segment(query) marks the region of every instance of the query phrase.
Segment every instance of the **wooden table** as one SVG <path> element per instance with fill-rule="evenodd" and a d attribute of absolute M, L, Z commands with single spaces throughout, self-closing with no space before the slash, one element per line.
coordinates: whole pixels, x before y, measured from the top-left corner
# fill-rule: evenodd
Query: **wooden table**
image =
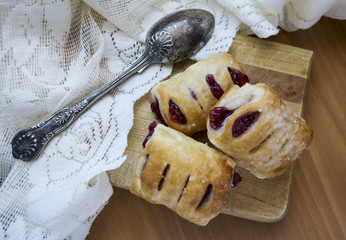
<path fill-rule="evenodd" d="M 269 38 L 268 40 L 311 50 L 314 52 L 305 106 L 305 118 L 314 131 L 314 141 L 309 151 L 304 152 L 296 166 L 295 171 L 293 189 L 289 209 L 286 215 L 281 221 L 273 223 L 262 223 L 222 214 L 213 219 L 206 227 L 199 227 L 179 217 L 164 206 L 153 205 L 133 195 L 125 189 L 114 189 L 114 194 L 94 222 L 87 239 L 196 239 L 200 240 L 221 239 L 296 239 L 346 239 L 346 75 L 346 22 L 327 18 L 323 18 L 310 29 L 289 33 L 282 31 L 276 36 Z"/>

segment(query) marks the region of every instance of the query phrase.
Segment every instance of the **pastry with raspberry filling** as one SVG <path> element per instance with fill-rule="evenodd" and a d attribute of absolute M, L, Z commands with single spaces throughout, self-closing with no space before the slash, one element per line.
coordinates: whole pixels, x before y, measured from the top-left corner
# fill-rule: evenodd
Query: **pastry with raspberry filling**
<path fill-rule="evenodd" d="M 215 106 L 212 107 L 207 122 L 207 131 L 209 140 L 218 148 L 236 160 L 239 165 L 249 170 L 259 178 L 271 178 L 279 175 L 285 172 L 290 166 L 310 144 L 312 139 L 312 130 L 303 119 L 299 117 L 293 112 L 289 108 L 270 87 L 262 83 L 259 83 L 255 85 L 247 84 L 240 88 L 236 86 L 222 96 Z"/>
<path fill-rule="evenodd" d="M 231 187 L 240 181 L 238 175 L 233 173 L 236 165 L 232 158 L 221 152 L 197 141 L 173 129 L 160 124 L 152 123 L 149 127 L 149 133 L 143 144 L 143 150 L 139 157 L 130 191 L 134 194 L 152 203 L 164 205 L 185 219 L 199 225 L 205 225 L 213 218 L 218 215 L 225 206 L 229 198 Z"/>
<path fill-rule="evenodd" d="M 171 78 L 156 85 L 152 90 L 151 108 L 160 122 L 185 134 L 190 135 L 206 128 L 206 120 L 211 108 L 220 98 L 226 91 L 234 86 L 242 86 L 249 81 L 240 64 L 228 53 L 220 52 L 201 61 L 197 62 L 188 68 L 182 73 L 176 75 Z"/>

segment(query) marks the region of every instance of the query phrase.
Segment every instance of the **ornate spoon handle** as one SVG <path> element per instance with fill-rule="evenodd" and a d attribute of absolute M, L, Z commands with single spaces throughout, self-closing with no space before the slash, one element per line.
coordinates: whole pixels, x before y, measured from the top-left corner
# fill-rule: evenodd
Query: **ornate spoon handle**
<path fill-rule="evenodd" d="M 146 48 L 145 53 L 127 70 L 118 77 L 90 95 L 67 108 L 63 109 L 55 114 L 47 120 L 33 127 L 23 130 L 16 134 L 12 140 L 12 155 L 16 158 L 26 161 L 32 160 L 39 155 L 49 140 L 57 134 L 66 128 L 75 120 L 84 113 L 86 109 L 115 87 L 137 72 L 141 71 L 151 63 L 173 63 L 181 61 L 191 56 L 204 47 L 212 35 L 215 22 L 213 15 L 203 10 L 195 9 L 187 9 L 166 16 L 152 26 L 152 28 L 148 31 L 145 44 Z"/>
<path fill-rule="evenodd" d="M 141 71 L 150 64 L 155 61 L 150 51 L 145 51 L 145 53 L 124 72 L 116 78 L 83 99 L 57 112 L 44 121 L 35 126 L 22 130 L 15 135 L 12 140 L 12 154 L 15 158 L 27 161 L 32 160 L 38 156 L 50 139 L 60 132 L 65 129 L 75 120 L 80 116 L 91 106 L 111 90 L 134 74 Z"/>

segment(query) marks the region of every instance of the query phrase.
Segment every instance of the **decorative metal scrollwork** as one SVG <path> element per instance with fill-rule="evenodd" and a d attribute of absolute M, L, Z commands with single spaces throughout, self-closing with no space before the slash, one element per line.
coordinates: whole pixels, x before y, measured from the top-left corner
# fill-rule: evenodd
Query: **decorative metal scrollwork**
<path fill-rule="evenodd" d="M 14 137 L 12 141 L 13 155 L 15 158 L 19 158 L 25 161 L 29 161 L 40 153 L 44 145 L 60 131 L 66 126 L 71 123 L 78 114 L 89 105 L 87 100 L 82 101 L 78 102 L 70 107 L 62 110 L 54 115 L 49 119 L 37 125 L 27 129 L 25 129 L 20 132 Z"/>
<path fill-rule="evenodd" d="M 76 104 L 67 109 L 59 115 L 56 117 L 55 122 L 58 124 L 63 124 L 67 122 L 82 110 L 83 110 L 88 103 L 85 99 L 84 101 L 76 103 Z"/>
<path fill-rule="evenodd" d="M 162 57 L 168 57 L 171 50 L 171 48 L 173 45 L 173 39 L 170 33 L 165 31 L 161 31 L 151 36 L 151 37 L 149 41 L 149 50 L 152 54 L 156 55 L 160 55 Z"/>

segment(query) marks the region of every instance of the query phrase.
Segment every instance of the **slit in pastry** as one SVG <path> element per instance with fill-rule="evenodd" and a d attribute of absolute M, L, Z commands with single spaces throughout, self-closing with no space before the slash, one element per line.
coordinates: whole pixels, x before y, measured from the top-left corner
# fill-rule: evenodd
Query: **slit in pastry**
<path fill-rule="evenodd" d="M 170 168 L 170 164 L 167 164 L 165 168 L 162 173 L 162 177 L 159 182 L 158 187 L 158 191 L 161 191 L 165 181 L 165 179 L 167 175 Z"/>
<path fill-rule="evenodd" d="M 274 130 L 273 132 L 266 137 L 261 143 L 249 151 L 249 153 L 256 153 L 265 143 L 269 141 L 269 140 L 273 135 L 275 132 Z"/>
<path fill-rule="evenodd" d="M 190 175 L 189 175 L 186 180 L 183 188 L 177 201 L 178 202 L 179 202 L 183 194 L 184 192 L 185 194 L 189 181 Z"/>
<path fill-rule="evenodd" d="M 199 209 L 205 205 L 211 200 L 213 193 L 213 184 L 209 183 L 202 198 L 196 209 Z"/>

